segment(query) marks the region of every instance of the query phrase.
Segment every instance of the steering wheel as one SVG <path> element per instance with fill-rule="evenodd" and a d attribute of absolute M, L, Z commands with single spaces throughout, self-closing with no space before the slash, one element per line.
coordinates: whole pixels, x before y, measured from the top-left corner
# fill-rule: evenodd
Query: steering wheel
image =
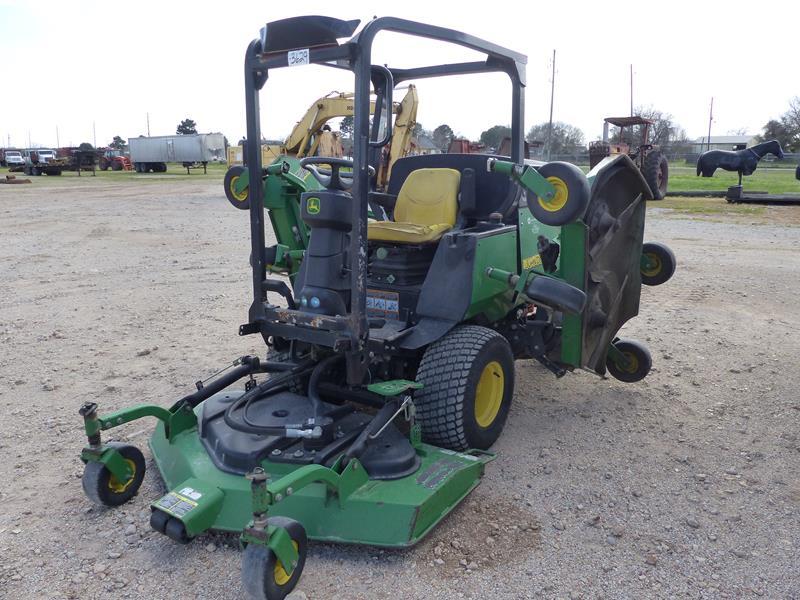
<path fill-rule="evenodd" d="M 353 161 L 348 159 L 318 156 L 313 157 L 306 157 L 300 160 L 300 166 L 309 171 L 318 182 L 324 187 L 330 190 L 339 190 L 346 191 L 352 188 L 353 182 L 353 172 L 343 173 L 339 170 L 343 167 L 348 167 L 352 169 L 354 165 Z M 331 169 L 319 169 L 314 165 L 323 164 L 330 165 Z M 368 166 L 369 176 L 372 177 L 375 175 L 375 170 L 372 166 Z"/>

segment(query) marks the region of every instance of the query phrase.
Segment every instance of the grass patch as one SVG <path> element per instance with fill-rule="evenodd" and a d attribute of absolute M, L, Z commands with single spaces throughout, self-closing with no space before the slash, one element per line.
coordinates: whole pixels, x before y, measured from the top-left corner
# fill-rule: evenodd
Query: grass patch
<path fill-rule="evenodd" d="M 717 170 L 712 178 L 697 176 L 695 167 L 684 163 L 674 163 L 670 165 L 668 190 L 673 192 L 698 190 L 707 191 L 726 191 L 728 187 L 738 184 L 738 173 Z M 753 175 L 743 177 L 743 186 L 745 191 L 750 190 L 765 191 L 772 194 L 793 193 L 800 193 L 800 182 L 795 177 L 795 169 L 779 168 L 758 168 Z"/>
<path fill-rule="evenodd" d="M 93 177 L 91 172 L 81 172 L 80 177 L 76 171 L 64 171 L 61 176 L 26 176 L 22 173 L 9 173 L 7 168 L 0 169 L 0 178 L 8 174 L 15 175 L 19 178 L 29 178 L 36 186 L 73 185 L 79 183 L 87 185 L 117 182 L 148 184 L 155 183 L 166 183 L 173 181 L 222 182 L 224 175 L 228 168 L 226 164 L 210 163 L 207 167 L 207 174 L 204 174 L 202 169 L 193 169 L 189 175 L 181 163 L 168 163 L 166 173 L 150 173 L 146 174 L 129 171 L 96 170 L 96 176 Z"/>
<path fill-rule="evenodd" d="M 682 198 L 668 197 L 661 201 L 648 202 L 648 209 L 667 209 L 680 214 L 701 215 L 725 215 L 756 216 L 764 214 L 766 207 L 741 204 L 728 203 L 724 198 Z"/>

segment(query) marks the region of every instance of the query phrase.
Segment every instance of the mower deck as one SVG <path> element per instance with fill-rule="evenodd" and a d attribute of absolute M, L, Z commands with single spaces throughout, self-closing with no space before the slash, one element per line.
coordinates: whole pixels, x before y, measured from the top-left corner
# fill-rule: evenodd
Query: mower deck
<path fill-rule="evenodd" d="M 406 547 L 416 543 L 467 496 L 478 484 L 486 465 L 494 456 L 483 452 L 458 453 L 421 443 L 414 448 L 420 466 L 411 474 L 392 480 L 372 479 L 354 480 L 359 485 L 344 499 L 323 483 L 312 483 L 284 498 L 269 511 L 271 515 L 289 517 L 303 523 L 310 539 L 344 543 L 357 543 L 388 547 Z M 181 498 L 192 507 L 181 518 L 192 538 L 207 529 L 241 533 L 252 516 L 252 495 L 250 482 L 242 475 L 221 470 L 209 454 L 196 427 L 183 431 L 170 442 L 166 438 L 163 423 L 159 422 L 150 441 L 151 450 L 166 486 L 171 492 L 153 504 L 154 508 L 163 509 L 162 501 L 168 497 L 167 504 Z M 265 460 L 258 462 L 270 478 L 268 484 L 298 472 L 298 463 Z M 204 405 L 215 401 L 213 397 L 197 407 L 195 413 L 202 425 Z M 251 436 L 254 444 L 265 441 L 258 436 Z M 291 455 L 298 451 L 292 446 L 284 452 Z M 295 441 L 299 448 L 303 441 Z"/>

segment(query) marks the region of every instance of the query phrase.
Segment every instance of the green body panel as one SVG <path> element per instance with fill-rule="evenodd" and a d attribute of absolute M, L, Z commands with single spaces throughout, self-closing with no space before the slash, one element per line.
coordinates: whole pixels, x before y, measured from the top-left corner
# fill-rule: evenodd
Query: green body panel
<path fill-rule="evenodd" d="M 263 188 L 264 200 L 264 206 L 268 211 L 269 218 L 278 243 L 284 246 L 290 251 L 307 249 L 309 229 L 302 220 L 300 214 L 300 196 L 303 192 L 321 189 L 320 185 L 311 174 L 300 166 L 298 158 L 285 156 L 277 159 L 275 164 L 282 162 L 289 163 L 289 173 L 278 173 L 266 177 Z"/>
<path fill-rule="evenodd" d="M 182 521 L 189 536 L 193 537 L 207 530 L 214 524 L 224 499 L 224 493 L 218 488 L 205 481 L 195 478 L 189 478 L 178 485 L 171 491 L 157 501 L 152 503 L 151 507 L 161 510 Z"/>
<path fill-rule="evenodd" d="M 542 267 L 542 262 L 538 252 L 537 241 L 539 234 L 559 244 L 560 250 L 555 272 L 551 274 L 562 279 L 580 290 L 586 291 L 585 257 L 587 226 L 580 221 L 562 226 L 551 226 L 543 224 L 536 220 L 526 206 L 519 209 L 520 238 L 519 247 L 523 272 L 527 276 L 520 278 L 524 281 L 529 273 L 546 274 Z M 578 315 L 563 315 L 562 328 L 561 362 L 577 367 L 581 366 L 582 317 Z"/>
<path fill-rule="evenodd" d="M 420 468 L 410 476 L 391 481 L 357 479 L 355 473 L 347 475 L 347 469 L 357 470 L 358 461 L 352 461 L 339 477 L 332 469 L 327 484 L 316 481 L 320 473 L 315 474 L 313 483 L 298 481 L 308 473 L 294 465 L 263 461 L 262 466 L 270 478 L 268 488 L 273 495 L 268 514 L 286 516 L 300 521 L 311 539 L 392 547 L 412 546 L 455 507 L 479 482 L 486 463 L 493 457 L 482 454 L 476 455 L 455 453 L 421 443 L 417 451 L 421 461 Z M 159 423 L 150 441 L 151 450 L 165 483 L 170 490 L 179 490 L 187 480 L 203 482 L 207 489 L 217 488 L 225 495 L 210 529 L 240 532 L 247 526 L 253 511 L 253 500 L 250 482 L 243 476 L 222 472 L 215 466 L 201 442 L 196 429 L 185 431 L 168 441 L 165 437 L 163 425 Z M 298 487 L 289 495 L 277 495 L 288 487 Z M 333 481 L 338 478 L 338 495 L 332 492 Z"/>
<path fill-rule="evenodd" d="M 478 239 L 473 264 L 471 302 L 464 319 L 469 319 L 482 313 L 490 321 L 496 321 L 505 317 L 513 306 L 513 291 L 504 284 L 486 277 L 486 268 L 492 267 L 515 272 L 518 270 L 517 249 L 517 232 L 514 230 Z"/>
<path fill-rule="evenodd" d="M 561 240 L 561 248 L 562 252 L 557 275 L 576 288 L 586 291 L 587 287 L 586 276 L 586 248 L 588 233 L 588 228 L 580 221 L 562 227 Z M 562 362 L 578 367 L 583 366 L 583 358 L 581 354 L 582 340 L 583 315 L 575 315 L 565 314 L 562 323 L 561 356 Z"/>

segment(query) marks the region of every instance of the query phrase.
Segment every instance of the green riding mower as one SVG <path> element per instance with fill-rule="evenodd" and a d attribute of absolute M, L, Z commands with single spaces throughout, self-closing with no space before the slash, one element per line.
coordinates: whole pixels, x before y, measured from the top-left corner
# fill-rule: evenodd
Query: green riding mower
<path fill-rule="evenodd" d="M 259 94 L 272 69 L 311 64 L 352 71 L 355 80 L 353 160 L 318 157 L 284 157 L 264 166 L 257 143 L 247 146 L 247 167 L 230 171 L 224 188 L 231 203 L 249 214 L 253 301 L 239 335 L 260 335 L 267 346 L 263 356 L 244 356 L 171 406 L 139 405 L 101 416 L 93 402 L 81 408 L 89 444 L 80 455 L 86 466 L 83 487 L 94 502 L 115 507 L 135 496 L 144 478 L 145 460 L 138 448 L 104 441 L 102 432 L 145 416 L 158 419 L 149 447 L 169 492 L 151 504 L 151 527 L 182 544 L 210 530 L 238 533 L 243 547 L 242 582 L 251 598 L 281 599 L 293 589 L 304 567 L 308 539 L 404 548 L 419 541 L 475 488 L 493 455 L 487 451 L 503 431 L 514 392 L 515 359 L 534 359 L 559 378 L 576 368 L 634 383 L 647 375 L 652 361 L 645 346 L 616 337 L 621 326 L 638 313 L 641 284 L 662 284 L 674 273 L 675 259 L 666 246 L 642 243 L 649 188 L 628 156 L 608 157 L 587 175 L 569 163 L 533 163 L 523 159 L 525 56 L 464 33 L 394 18 L 375 18 L 354 35 L 358 22 L 313 16 L 269 22 L 247 49 L 245 60 L 247 139 L 261 140 Z M 392 91 L 401 83 L 427 77 L 503 72 L 511 79 L 511 155 L 447 154 L 410 156 L 396 161 L 386 188 L 378 192 L 373 179 L 391 136 Z M 437 40 L 482 53 L 481 61 L 396 69 L 371 62 L 374 36 L 385 31 Z M 265 215 L 269 217 L 276 243 L 267 245 Z"/>

